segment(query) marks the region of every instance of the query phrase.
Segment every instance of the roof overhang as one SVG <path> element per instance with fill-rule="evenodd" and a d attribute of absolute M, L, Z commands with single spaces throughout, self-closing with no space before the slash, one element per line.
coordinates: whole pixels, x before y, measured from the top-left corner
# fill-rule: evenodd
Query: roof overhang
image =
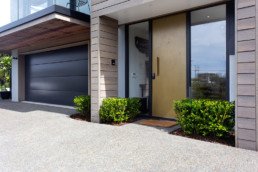
<path fill-rule="evenodd" d="M 144 20 L 158 17 L 188 10 L 206 6 L 211 5 L 222 3 L 227 1 L 229 0 L 144 0 L 146 1 L 141 1 L 141 3 L 134 3 L 137 5 L 133 6 L 131 2 L 131 6 L 124 5 L 124 8 L 120 8 L 120 10 L 110 10 L 110 12 L 106 11 L 104 15 L 115 19 L 118 20 L 118 21 L 120 25 Z"/>
<path fill-rule="evenodd" d="M 52 6 L 22 19 L 0 28 L 0 51 L 3 52 L 10 53 L 11 50 L 18 49 L 20 53 L 23 53 L 31 51 L 35 51 L 41 49 L 46 49 L 51 47 L 58 46 L 80 42 L 85 41 L 90 39 L 90 16 L 58 6 Z"/>

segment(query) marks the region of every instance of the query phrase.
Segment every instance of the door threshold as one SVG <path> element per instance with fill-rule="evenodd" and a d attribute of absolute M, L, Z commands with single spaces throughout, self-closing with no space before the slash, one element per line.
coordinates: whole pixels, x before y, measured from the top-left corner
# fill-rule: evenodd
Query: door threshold
<path fill-rule="evenodd" d="M 175 118 L 169 118 L 159 117 L 148 114 L 142 114 L 138 117 L 150 119 L 164 120 L 173 121 L 177 121 L 177 119 Z"/>

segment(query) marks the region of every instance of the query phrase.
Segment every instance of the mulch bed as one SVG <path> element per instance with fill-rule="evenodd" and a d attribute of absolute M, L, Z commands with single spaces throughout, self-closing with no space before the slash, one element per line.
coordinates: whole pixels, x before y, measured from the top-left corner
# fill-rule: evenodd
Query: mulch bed
<path fill-rule="evenodd" d="M 194 139 L 198 140 L 205 141 L 213 143 L 217 143 L 229 146 L 235 147 L 235 135 L 232 133 L 228 136 L 224 138 L 218 138 L 210 136 L 191 135 L 186 134 L 182 129 L 178 129 L 178 130 L 172 132 L 171 134 L 174 135 L 181 136 Z"/>
<path fill-rule="evenodd" d="M 87 121 L 90 122 L 90 117 L 80 114 L 72 114 L 74 115 L 70 115 L 70 118 L 77 120 L 83 121 Z"/>

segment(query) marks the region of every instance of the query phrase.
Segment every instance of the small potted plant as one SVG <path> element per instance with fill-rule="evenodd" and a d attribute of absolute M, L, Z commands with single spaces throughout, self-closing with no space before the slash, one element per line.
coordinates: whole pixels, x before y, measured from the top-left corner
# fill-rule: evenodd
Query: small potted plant
<path fill-rule="evenodd" d="M 9 91 L 5 90 L 7 91 L 2 91 L 0 92 L 1 96 L 1 98 L 4 100 L 12 98 L 11 97 L 11 91 Z"/>
<path fill-rule="evenodd" d="M 11 97 L 11 92 L 9 88 L 9 91 L 6 87 L 6 85 L 3 80 L 0 80 L 1 85 L 1 89 L 0 94 L 1 98 L 5 100 L 8 99 L 12 98 Z"/>
<path fill-rule="evenodd" d="M 10 99 L 11 97 L 10 85 L 11 75 L 11 57 L 6 55 L 2 55 L 0 58 L 0 95 L 2 99 Z"/>

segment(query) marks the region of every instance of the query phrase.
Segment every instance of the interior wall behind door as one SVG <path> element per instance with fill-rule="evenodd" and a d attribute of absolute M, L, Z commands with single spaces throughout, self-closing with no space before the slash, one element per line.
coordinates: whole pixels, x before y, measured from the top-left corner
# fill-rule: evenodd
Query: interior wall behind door
<path fill-rule="evenodd" d="M 173 101 L 182 99 L 186 97 L 186 69 L 187 65 L 186 60 L 186 14 L 179 14 L 154 20 L 153 23 L 153 71 L 155 74 L 155 79 L 153 79 L 153 90 L 152 110 L 153 116 L 163 117 L 168 118 L 174 118 L 176 117 L 175 113 L 173 109 Z"/>

